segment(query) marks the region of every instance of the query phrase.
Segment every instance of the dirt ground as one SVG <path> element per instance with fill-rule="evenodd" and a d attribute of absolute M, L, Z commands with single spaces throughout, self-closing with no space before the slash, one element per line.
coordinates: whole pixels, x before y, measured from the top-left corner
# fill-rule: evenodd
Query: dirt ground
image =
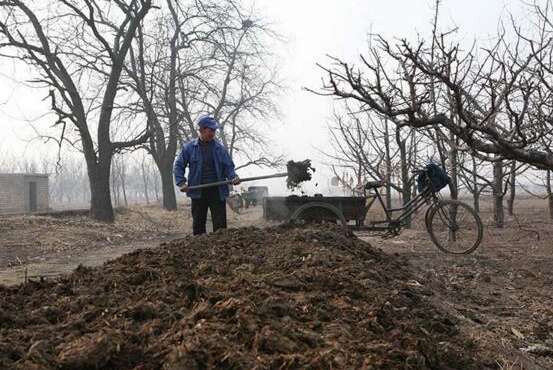
<path fill-rule="evenodd" d="M 491 224 L 491 213 L 484 211 L 482 217 L 486 227 L 484 240 L 480 248 L 472 255 L 463 257 L 444 255 L 433 246 L 419 222 L 410 230 L 393 239 L 384 239 L 363 233 L 357 234 L 360 238 L 390 254 L 408 262 L 411 275 L 410 284 L 423 290 L 435 307 L 455 319 L 461 334 L 475 343 L 487 367 L 499 369 L 553 369 L 553 228 L 553 222 L 548 219 L 545 202 L 534 200 L 518 201 L 515 218 L 508 216 L 505 229 L 496 229 Z M 114 225 L 97 224 L 84 217 L 61 219 L 28 216 L 22 217 L 0 218 L 0 283 L 9 284 L 22 281 L 25 269 L 28 276 L 69 271 L 79 265 L 99 265 L 104 261 L 139 248 L 158 247 L 159 241 L 182 237 L 190 228 L 189 212 L 176 213 L 141 207 L 123 212 Z M 260 209 L 255 207 L 238 216 L 229 211 L 229 223 L 230 227 L 248 225 L 263 226 Z"/>
<path fill-rule="evenodd" d="M 26 278 L 51 277 L 70 272 L 78 266 L 98 266 L 106 261 L 137 249 L 156 247 L 161 242 L 191 234 L 191 221 L 190 209 L 185 206 L 175 212 L 164 211 L 157 206 L 134 206 L 130 208 L 117 210 L 116 221 L 113 225 L 97 222 L 85 215 L 73 216 L 36 216 L 32 215 L 20 216 L 0 217 L 0 284 L 14 284 L 24 282 Z M 262 219 L 259 207 L 243 210 L 238 214 L 227 208 L 228 222 L 230 228 L 245 225 L 254 226 L 265 224 Z M 208 230 L 210 226 L 208 217 Z"/>
<path fill-rule="evenodd" d="M 462 321 L 461 330 L 476 341 L 500 369 L 553 369 L 553 220 L 549 220 L 546 201 L 530 199 L 518 201 L 514 217 L 506 216 L 506 228 L 500 229 L 493 227 L 493 216 L 487 203 L 481 215 L 485 227 L 484 239 L 477 252 L 465 257 L 445 255 L 435 248 L 422 228 L 420 216 L 415 229 L 403 231 L 399 237 L 392 239 L 383 239 L 366 235 L 359 236 L 388 253 L 395 253 L 407 258 L 418 274 L 417 281 L 434 293 L 434 302 Z"/>

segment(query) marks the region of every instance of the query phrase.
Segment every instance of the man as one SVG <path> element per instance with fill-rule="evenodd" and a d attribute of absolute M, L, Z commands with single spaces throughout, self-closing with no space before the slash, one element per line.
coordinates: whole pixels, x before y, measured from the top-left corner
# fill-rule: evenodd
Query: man
<path fill-rule="evenodd" d="M 186 192 L 192 201 L 193 234 L 197 235 L 206 233 L 207 210 L 210 210 L 214 231 L 227 227 L 226 210 L 225 200 L 229 194 L 228 185 L 224 185 L 189 191 L 189 186 L 204 184 L 230 179 L 235 186 L 241 182 L 235 171 L 235 166 L 226 149 L 215 137 L 216 130 L 220 127 L 216 120 L 208 115 L 200 118 L 198 122 L 199 130 L 199 137 L 183 145 L 182 149 L 174 165 L 174 174 L 176 183 L 181 192 Z M 187 180 L 185 176 L 186 166 L 190 167 Z"/>

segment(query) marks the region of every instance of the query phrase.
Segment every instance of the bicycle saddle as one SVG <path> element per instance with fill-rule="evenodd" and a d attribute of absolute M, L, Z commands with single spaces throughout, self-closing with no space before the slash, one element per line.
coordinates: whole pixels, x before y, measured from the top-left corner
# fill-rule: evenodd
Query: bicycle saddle
<path fill-rule="evenodd" d="M 383 186 L 386 184 L 382 181 L 370 181 L 365 184 L 365 189 L 376 188 L 378 188 Z"/>

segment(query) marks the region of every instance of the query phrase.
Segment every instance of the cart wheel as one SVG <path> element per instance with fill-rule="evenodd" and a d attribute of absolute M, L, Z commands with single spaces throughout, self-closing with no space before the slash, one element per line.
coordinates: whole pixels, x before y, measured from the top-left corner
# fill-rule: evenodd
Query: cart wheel
<path fill-rule="evenodd" d="M 315 202 L 311 203 L 305 204 L 295 210 L 289 219 L 290 222 L 297 223 L 300 221 L 320 223 L 324 221 L 332 220 L 341 223 L 343 227 L 347 228 L 347 222 L 344 216 L 340 210 L 331 204 L 319 202 Z"/>
<path fill-rule="evenodd" d="M 434 244 L 441 250 L 447 253 L 456 254 L 468 254 L 474 251 L 480 245 L 483 235 L 483 226 L 480 218 L 476 212 L 468 205 L 462 202 L 454 200 L 445 200 L 439 202 L 431 207 L 425 220 L 427 229 Z"/>

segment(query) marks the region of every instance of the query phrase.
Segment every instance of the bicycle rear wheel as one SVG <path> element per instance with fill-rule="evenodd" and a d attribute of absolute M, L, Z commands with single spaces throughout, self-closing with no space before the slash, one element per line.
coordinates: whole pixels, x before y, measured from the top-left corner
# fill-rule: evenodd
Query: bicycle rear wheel
<path fill-rule="evenodd" d="M 426 226 L 432 241 L 438 248 L 444 252 L 452 254 L 468 254 L 476 250 L 481 242 L 483 235 L 483 226 L 480 218 L 476 212 L 468 205 L 462 202 L 455 200 L 443 200 L 433 206 L 428 217 Z"/>

